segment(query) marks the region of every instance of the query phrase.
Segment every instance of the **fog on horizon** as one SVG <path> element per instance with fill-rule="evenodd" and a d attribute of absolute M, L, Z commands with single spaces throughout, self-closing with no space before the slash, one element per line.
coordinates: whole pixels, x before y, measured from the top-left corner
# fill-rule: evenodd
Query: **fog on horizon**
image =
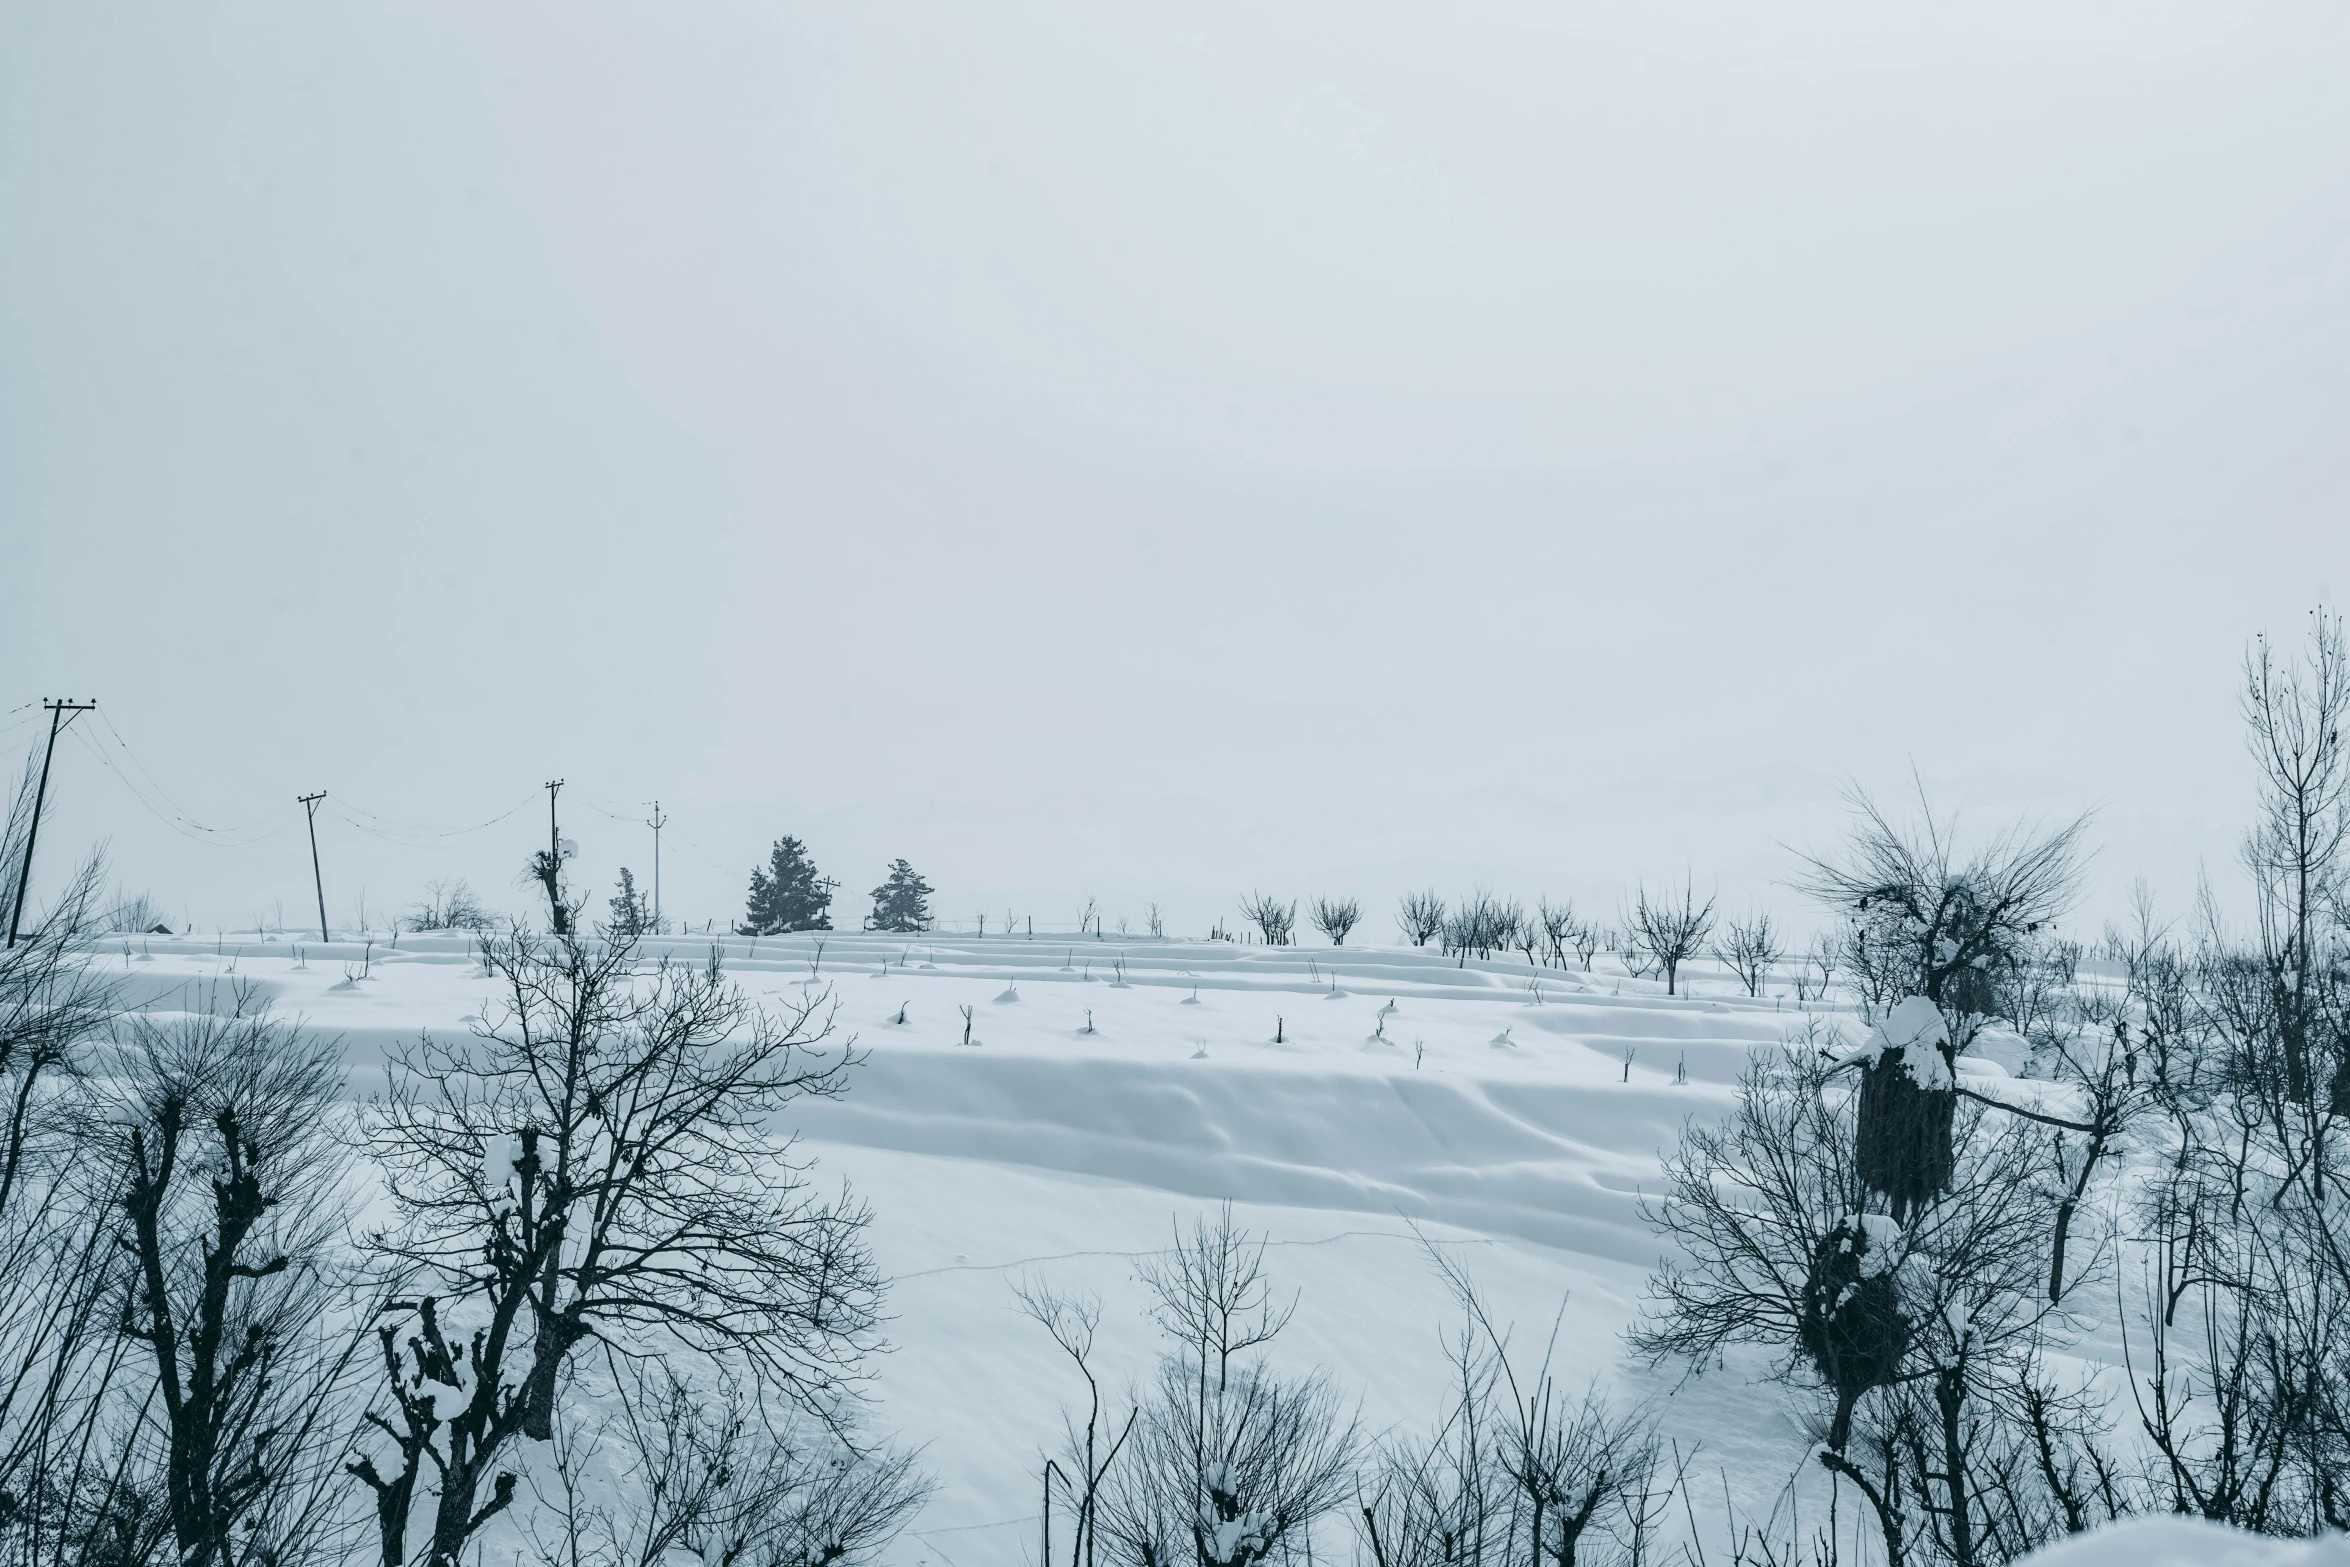
<path fill-rule="evenodd" d="M 300 793 L 316 790 L 331 917 L 398 909 L 453 875 L 518 911 L 551 777 L 598 903 L 622 863 L 649 874 L 648 801 L 661 800 L 667 911 L 723 921 L 772 837 L 803 837 L 855 916 L 892 856 L 929 875 L 945 918 L 1016 911 L 1065 929 L 1089 895 L 1139 928 L 1146 900 L 1194 936 L 1249 892 L 1360 894 L 1378 940 L 1405 885 L 1572 895 L 1606 911 L 1642 876 L 1791 908 L 1792 851 L 1829 840 L 1851 784 L 1898 796 L 1914 774 L 1969 825 L 2098 812 L 2087 923 L 2119 910 L 2138 876 L 2183 914 L 2202 866 L 2225 892 L 2253 791 L 2234 702 L 2240 657 L 2256 632 L 2293 647 L 2348 570 L 2350 17 L 2323 5 L 1968 7 L 1222 4 L 1136 12 L 1021 0 L 980 8 L 262 3 L 195 10 L 12 6 L 0 26 L 0 767 L 43 740 L 42 697 L 99 700 L 59 753 L 41 876 L 103 839 L 119 880 L 203 926 L 310 917 Z"/>

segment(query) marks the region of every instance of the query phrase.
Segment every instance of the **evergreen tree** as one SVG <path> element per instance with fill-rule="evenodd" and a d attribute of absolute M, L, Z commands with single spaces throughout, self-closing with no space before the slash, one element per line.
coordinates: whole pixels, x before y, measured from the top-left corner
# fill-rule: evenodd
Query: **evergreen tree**
<path fill-rule="evenodd" d="M 893 860 L 885 883 L 873 890 L 874 910 L 867 922 L 867 929 L 897 933 L 918 933 L 929 929 L 931 917 L 928 901 L 932 888 L 912 868 L 905 859 Z"/>
<path fill-rule="evenodd" d="M 619 887 L 608 903 L 610 928 L 615 935 L 638 936 L 662 933 L 662 922 L 657 920 L 648 899 L 634 882 L 631 870 L 624 866 L 619 871 Z"/>
<path fill-rule="evenodd" d="M 778 839 L 772 847 L 769 868 L 753 870 L 745 922 L 736 928 L 739 935 L 768 935 L 796 931 L 832 929 L 828 909 L 835 883 L 820 877 L 801 840 L 788 836 Z"/>

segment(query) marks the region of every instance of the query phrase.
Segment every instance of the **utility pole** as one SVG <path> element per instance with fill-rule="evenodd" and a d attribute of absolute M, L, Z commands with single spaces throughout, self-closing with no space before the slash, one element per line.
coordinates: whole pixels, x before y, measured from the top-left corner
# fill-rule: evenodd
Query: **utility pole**
<path fill-rule="evenodd" d="M 559 877 L 562 855 L 556 815 L 556 797 L 565 780 L 549 780 L 545 785 L 549 793 L 550 838 L 545 879 L 550 900 L 552 922 L 555 935 L 569 934 L 568 912 L 563 905 Z"/>
<path fill-rule="evenodd" d="M 666 824 L 667 818 L 662 812 L 659 801 L 651 802 L 653 815 L 646 821 L 654 833 L 653 876 L 653 924 L 657 933 L 661 927 L 660 866 L 660 854 L 659 837 L 661 828 Z"/>
<path fill-rule="evenodd" d="M 307 814 L 314 869 L 314 886 L 316 886 L 322 945 L 329 942 L 326 909 L 323 896 L 323 885 L 315 829 L 315 815 L 318 804 L 326 798 L 324 790 L 298 797 L 298 801 L 304 806 Z"/>
<path fill-rule="evenodd" d="M 96 709 L 96 702 L 76 703 L 67 698 L 43 702 L 44 708 L 50 712 L 52 721 L 32 815 L 27 825 L 27 838 L 20 867 L 19 880 L 8 929 L 7 946 L 12 949 L 18 939 L 28 889 L 38 826 L 45 804 L 45 797 L 57 735 L 79 714 Z"/>

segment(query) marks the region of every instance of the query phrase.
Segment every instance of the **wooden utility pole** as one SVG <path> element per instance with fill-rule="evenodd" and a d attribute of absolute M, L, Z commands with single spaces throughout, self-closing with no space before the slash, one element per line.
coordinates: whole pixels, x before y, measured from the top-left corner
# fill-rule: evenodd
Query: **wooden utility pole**
<path fill-rule="evenodd" d="M 322 791 L 298 797 L 299 802 L 305 807 L 313 856 L 314 876 L 320 922 L 320 937 L 322 944 L 329 942 L 326 909 L 323 896 L 323 886 L 315 828 L 315 815 L 318 804 L 326 798 L 325 792 Z"/>
<path fill-rule="evenodd" d="M 545 785 L 549 793 L 550 827 L 550 841 L 545 879 L 551 907 L 551 920 L 555 935 L 569 934 L 569 915 L 563 904 L 560 885 L 561 847 L 556 814 L 556 797 L 565 780 L 549 780 Z"/>
<path fill-rule="evenodd" d="M 661 810 L 659 801 L 651 802 L 653 815 L 647 821 L 653 832 L 653 923 L 656 933 L 661 929 L 660 861 L 660 830 L 668 820 Z"/>
<path fill-rule="evenodd" d="M 27 834 L 8 931 L 7 946 L 12 949 L 18 940 L 33 860 L 34 847 L 43 810 L 57 736 L 78 714 L 96 709 L 96 702 L 76 703 L 67 698 L 43 702 L 44 708 L 50 712 L 52 721 L 32 814 L 27 826 Z"/>

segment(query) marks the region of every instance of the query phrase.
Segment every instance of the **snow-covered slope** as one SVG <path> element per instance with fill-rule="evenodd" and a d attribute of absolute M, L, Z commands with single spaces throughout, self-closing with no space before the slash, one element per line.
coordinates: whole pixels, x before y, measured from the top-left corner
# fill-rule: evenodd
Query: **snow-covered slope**
<path fill-rule="evenodd" d="M 1013 1310 L 1012 1281 L 1033 1274 L 1103 1296 L 1105 1358 L 1114 1379 L 1144 1369 L 1154 1348 L 1131 1275 L 1136 1256 L 1166 1245 L 1170 1222 L 1228 1197 L 1250 1227 L 1270 1235 L 1276 1277 L 1301 1297 L 1282 1355 L 1327 1366 L 1359 1393 L 1372 1431 L 1431 1418 L 1444 1372 L 1437 1338 L 1450 1313 L 1421 1239 L 1455 1249 L 1529 1341 L 1558 1327 L 1565 1382 L 1608 1376 L 1659 1399 L 1666 1429 L 1749 1505 L 1764 1508 L 1803 1462 L 1806 1442 L 1776 1390 L 1719 1377 L 1688 1385 L 1625 1365 L 1619 1339 L 1656 1250 L 1635 1210 L 1684 1117 L 1722 1111 L 1747 1053 L 1802 1022 L 1791 1001 L 1702 975 L 1691 998 L 1602 969 L 1594 974 L 1393 949 L 1275 949 L 1208 942 L 832 936 L 673 938 L 652 946 L 697 961 L 717 941 L 736 980 L 772 1004 L 824 996 L 867 1056 L 845 1101 L 802 1105 L 796 1121 L 823 1179 L 848 1179 L 875 1207 L 875 1249 L 892 1278 L 892 1353 L 879 1368 L 881 1418 L 926 1451 L 941 1488 L 898 1558 L 963 1567 L 1015 1562 L 1031 1549 L 1037 1452 L 1057 1438 L 1057 1404 L 1075 1391 L 1042 1333 Z M 253 937 L 136 939 L 109 954 L 137 998 L 170 1008 L 231 979 L 261 985 L 281 1007 L 342 1038 L 357 1092 L 373 1088 L 384 1047 L 421 1029 L 461 1031 L 487 992 L 467 939 L 444 935 L 322 945 Z"/>

